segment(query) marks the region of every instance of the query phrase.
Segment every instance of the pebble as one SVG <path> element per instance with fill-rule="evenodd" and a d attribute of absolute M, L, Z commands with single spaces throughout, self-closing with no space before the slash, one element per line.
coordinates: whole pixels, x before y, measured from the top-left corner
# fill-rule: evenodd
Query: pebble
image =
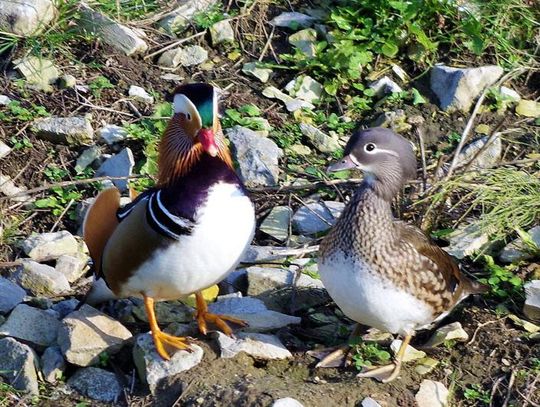
<path fill-rule="evenodd" d="M 120 350 L 128 339 L 132 337 L 131 332 L 119 322 L 88 305 L 84 305 L 78 310 L 73 312 L 65 317 L 58 332 L 58 343 L 65 357 L 68 362 L 80 366 L 88 366 L 98 362 L 100 354 L 105 351 L 109 354 L 113 354 Z"/>
<path fill-rule="evenodd" d="M 4 143 L 5 142 L 0 141 L 0 159 L 4 158 L 5 157 L 12 151 L 11 147 L 10 147 Z M 0 104 L 1 106 L 1 102 Z"/>
<path fill-rule="evenodd" d="M 44 380 L 50 383 L 55 383 L 62 378 L 64 374 L 66 369 L 66 365 L 65 360 L 59 347 L 57 346 L 53 346 L 46 348 L 41 358 L 41 369 Z"/>
<path fill-rule="evenodd" d="M 9 105 L 9 102 L 10 104 L 12 100 L 7 96 L 5 95 L 0 95 L 0 105 L 5 106 Z"/>
<path fill-rule="evenodd" d="M 288 37 L 288 42 L 299 50 L 305 55 L 309 58 L 314 58 L 316 55 L 316 49 L 317 33 L 315 29 L 310 28 L 306 28 L 293 34 Z"/>
<path fill-rule="evenodd" d="M 461 322 L 455 322 L 439 328 L 438 328 L 432 336 L 424 346 L 431 347 L 435 347 L 447 341 L 453 340 L 459 342 L 464 342 L 468 341 L 469 337 L 467 333 L 462 327 Z"/>
<path fill-rule="evenodd" d="M 381 406 L 377 401 L 370 397 L 365 397 L 361 403 L 361 407 L 381 407 Z"/>
<path fill-rule="evenodd" d="M 58 258 L 56 263 L 55 270 L 63 274 L 66 278 L 69 283 L 72 283 L 76 281 L 80 278 L 86 273 L 87 269 L 88 258 L 82 254 L 76 255 L 63 255 Z"/>
<path fill-rule="evenodd" d="M 285 397 L 287 398 L 281 398 L 275 401 L 272 405 L 272 407 L 303 407 L 303 404 L 299 402 L 299 401 L 295 399 L 290 397 Z"/>
<path fill-rule="evenodd" d="M 462 259 L 474 253 L 484 247 L 489 241 L 488 235 L 486 233 L 482 233 L 477 224 L 469 224 L 460 227 L 449 235 L 448 234 L 449 245 L 443 248 L 446 252 L 458 259 Z"/>
<path fill-rule="evenodd" d="M 100 368 L 90 367 L 77 370 L 73 376 L 68 380 L 67 384 L 83 395 L 95 400 L 107 403 L 115 403 L 119 400 L 123 393 L 123 387 L 115 374 Z"/>
<path fill-rule="evenodd" d="M 38 262 L 41 262 L 56 259 L 63 255 L 70 254 L 76 254 L 79 250 L 79 246 L 73 235 L 67 231 L 58 231 L 60 232 L 36 234 L 29 237 L 22 242 L 22 247 L 25 253 L 32 259 Z"/>
<path fill-rule="evenodd" d="M 403 90 L 402 88 L 387 76 L 385 76 L 375 81 L 369 85 L 370 89 L 374 90 L 376 96 L 380 97 L 386 95 L 393 93 L 402 92 Z"/>
<path fill-rule="evenodd" d="M 271 211 L 264 220 L 261 225 L 259 229 L 263 232 L 269 235 L 282 242 L 288 239 L 289 233 L 289 229 L 291 217 L 293 212 L 291 208 L 287 206 L 275 206 Z"/>
<path fill-rule="evenodd" d="M 34 395 L 38 395 L 39 391 L 36 367 L 38 364 L 38 358 L 34 351 L 27 345 L 18 342 L 12 338 L 4 338 L 0 340 L 0 376 L 7 380 L 14 388 Z"/>
<path fill-rule="evenodd" d="M 112 156 L 103 162 L 95 174 L 96 177 L 104 176 L 107 177 L 127 177 L 123 179 L 113 179 L 112 182 L 122 193 L 128 190 L 128 177 L 132 175 L 132 170 L 135 164 L 133 154 L 130 148 L 126 147 L 117 154 Z"/>
<path fill-rule="evenodd" d="M 35 56 L 27 56 L 13 61 L 15 68 L 23 75 L 30 86 L 38 90 L 48 92 L 52 92 L 54 87 L 50 86 L 57 81 L 60 75 L 58 68 L 54 64 L 51 60 Z"/>
<path fill-rule="evenodd" d="M 139 102 L 149 104 L 153 104 L 154 102 L 154 97 L 149 94 L 146 90 L 141 87 L 135 85 L 131 85 L 128 92 L 128 95 L 135 100 Z"/>
<path fill-rule="evenodd" d="M 527 282 L 524 286 L 526 298 L 524 306 L 523 311 L 526 316 L 531 319 L 540 321 L 540 280 L 534 280 Z"/>
<path fill-rule="evenodd" d="M 79 116 L 69 117 L 52 117 L 35 119 L 33 123 L 33 128 L 37 131 L 37 136 L 55 143 L 66 144 L 73 146 L 88 145 L 93 143 L 94 130 L 88 118 Z"/>
<path fill-rule="evenodd" d="M 448 400 L 449 392 L 447 388 L 441 383 L 436 381 L 428 380 L 423 380 L 421 384 L 418 392 L 415 396 L 415 399 L 419 407 L 444 407 L 448 406 Z"/>
<path fill-rule="evenodd" d="M 127 131 L 123 127 L 111 124 L 107 124 L 98 130 L 98 134 L 101 140 L 107 144 L 110 145 L 121 142 L 127 139 L 129 135 Z"/>
<path fill-rule="evenodd" d="M 299 27 L 309 27 L 313 25 L 317 20 L 317 19 L 309 15 L 297 12 L 284 12 L 270 20 L 269 23 L 274 26 L 279 27 L 283 27 L 295 29 Z"/>
<path fill-rule="evenodd" d="M 222 20 L 214 24 L 210 28 L 210 33 L 213 46 L 224 43 L 230 43 L 235 41 L 234 31 L 230 22 L 226 20 Z"/>
<path fill-rule="evenodd" d="M 322 282 L 302 273 L 296 282 L 296 272 L 287 269 L 273 268 L 268 268 L 256 266 L 251 267 L 247 268 L 248 284 L 248 289 L 247 294 L 251 296 L 257 296 L 279 288 L 287 287 L 295 285 L 299 287 L 323 288 Z"/>
<path fill-rule="evenodd" d="M 325 201 L 323 202 L 313 202 L 303 206 L 297 210 L 292 219 L 292 223 L 294 230 L 303 235 L 312 235 L 326 231 L 331 228 L 331 227 L 339 217 L 345 206 L 345 204 L 341 202 L 331 201 Z"/>
<path fill-rule="evenodd" d="M 19 304 L 13 310 L 4 324 L 0 328 L 0 336 L 10 336 L 39 347 L 47 347 L 56 343 L 57 335 L 60 322 L 56 316 L 47 311 L 32 307 L 25 304 Z"/>
<path fill-rule="evenodd" d="M 422 351 L 416 349 L 410 345 L 408 345 L 405 351 L 404 356 L 402 360 L 403 362 L 407 362 L 415 360 L 424 358 L 426 355 L 426 353 Z M 394 339 L 390 345 L 390 347 L 394 355 L 397 355 L 403 341 L 399 339 Z"/>
<path fill-rule="evenodd" d="M 326 134 L 316 127 L 310 124 L 306 123 L 301 123 L 299 126 L 302 133 L 305 136 L 309 139 L 311 144 L 319 151 L 325 153 L 333 153 L 337 151 L 341 148 L 338 137 L 332 137 Z"/>
<path fill-rule="evenodd" d="M 229 337 L 221 332 L 217 332 L 217 340 L 219 345 L 222 358 L 232 358 L 242 351 L 257 359 L 267 360 L 280 359 L 286 359 L 293 356 L 282 343 L 277 336 L 258 333 L 238 332 L 235 338 Z"/>
<path fill-rule="evenodd" d="M 515 263 L 532 259 L 535 256 L 529 250 L 528 252 L 526 245 L 522 240 L 523 239 L 519 238 L 507 244 L 499 254 L 499 260 L 505 263 Z M 535 226 L 527 231 L 531 238 L 534 243 L 540 248 L 540 226 Z"/>
<path fill-rule="evenodd" d="M 77 159 L 75 169 L 79 173 L 94 163 L 102 154 L 100 146 L 91 146 L 83 151 Z"/>
<path fill-rule="evenodd" d="M 249 62 L 244 64 L 242 68 L 242 72 L 246 74 L 254 77 L 261 81 L 262 83 L 266 83 L 270 78 L 273 72 L 272 69 L 266 68 L 257 67 L 258 63 L 256 62 Z"/>

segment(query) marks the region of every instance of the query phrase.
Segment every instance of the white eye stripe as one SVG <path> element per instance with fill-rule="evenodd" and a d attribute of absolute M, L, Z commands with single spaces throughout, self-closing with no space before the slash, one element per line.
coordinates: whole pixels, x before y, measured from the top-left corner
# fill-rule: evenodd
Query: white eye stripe
<path fill-rule="evenodd" d="M 364 146 L 364 150 L 367 154 L 371 154 L 371 155 L 379 153 L 386 153 L 388 154 L 399 158 L 399 154 L 396 152 L 392 150 L 383 149 L 378 147 L 374 144 L 373 143 L 369 143 Z M 369 145 L 373 145 L 374 147 L 375 148 L 369 151 L 368 152 L 367 146 Z"/>

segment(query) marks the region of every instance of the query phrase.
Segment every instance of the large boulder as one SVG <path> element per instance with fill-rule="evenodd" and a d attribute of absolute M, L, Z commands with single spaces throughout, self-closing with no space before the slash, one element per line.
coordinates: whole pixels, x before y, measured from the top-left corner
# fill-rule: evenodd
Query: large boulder
<path fill-rule="evenodd" d="M 0 30 L 25 37 L 31 35 L 37 34 L 45 29 L 53 19 L 57 12 L 52 0 L 20 0 L 16 1 L 10 0 L 0 0 Z"/>

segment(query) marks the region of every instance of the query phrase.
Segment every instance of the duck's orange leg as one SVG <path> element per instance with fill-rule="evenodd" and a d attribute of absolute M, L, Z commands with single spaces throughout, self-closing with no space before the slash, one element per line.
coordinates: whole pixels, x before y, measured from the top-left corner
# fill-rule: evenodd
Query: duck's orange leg
<path fill-rule="evenodd" d="M 154 307 L 154 299 L 143 294 L 145 308 L 157 353 L 165 360 L 169 360 L 170 356 L 164 347 L 164 343 L 176 348 L 183 350 L 191 351 L 188 338 L 182 337 L 178 337 L 162 332 L 158 325 L 155 314 Z"/>
<path fill-rule="evenodd" d="M 208 312 L 208 307 L 206 302 L 201 292 L 198 292 L 195 294 L 196 298 L 196 307 L 197 309 L 196 316 L 199 328 L 199 331 L 203 334 L 207 334 L 207 322 L 213 323 L 224 333 L 229 336 L 231 336 L 233 332 L 229 326 L 226 321 L 242 326 L 247 326 L 248 324 L 244 321 L 233 317 L 222 315 L 213 314 Z"/>

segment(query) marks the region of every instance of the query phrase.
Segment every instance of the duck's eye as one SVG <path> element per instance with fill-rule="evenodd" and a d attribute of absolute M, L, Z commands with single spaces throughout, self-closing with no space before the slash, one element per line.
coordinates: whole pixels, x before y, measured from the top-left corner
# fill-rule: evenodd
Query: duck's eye
<path fill-rule="evenodd" d="M 367 153 L 374 151 L 376 147 L 376 145 L 372 143 L 367 143 L 369 144 L 366 144 L 364 148 L 366 152 L 369 152 Z"/>
<path fill-rule="evenodd" d="M 187 120 L 191 121 L 192 117 L 191 119 L 191 114 L 189 113 L 186 114 Z"/>

